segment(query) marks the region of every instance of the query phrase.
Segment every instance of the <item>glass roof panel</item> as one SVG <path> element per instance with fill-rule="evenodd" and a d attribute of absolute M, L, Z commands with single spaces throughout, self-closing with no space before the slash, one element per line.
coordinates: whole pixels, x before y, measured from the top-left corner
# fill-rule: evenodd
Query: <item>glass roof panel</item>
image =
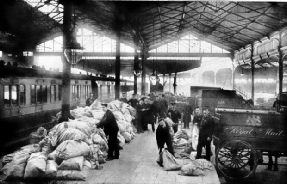
<path fill-rule="evenodd" d="M 47 14 L 52 18 L 61 24 L 63 23 L 63 6 L 55 1 L 51 0 L 49 3 L 45 3 L 45 1 L 41 0 L 23 0 L 32 6 L 33 7 L 37 9 L 45 14 Z"/>

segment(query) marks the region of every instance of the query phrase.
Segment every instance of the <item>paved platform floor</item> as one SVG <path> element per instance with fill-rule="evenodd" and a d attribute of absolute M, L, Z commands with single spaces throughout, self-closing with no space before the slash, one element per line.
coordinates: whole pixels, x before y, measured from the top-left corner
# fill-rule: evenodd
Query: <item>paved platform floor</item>
<path fill-rule="evenodd" d="M 147 183 L 154 184 L 158 183 L 169 184 L 174 184 L 176 183 L 181 184 L 185 183 L 192 184 L 220 184 L 219 179 L 216 170 L 210 171 L 206 171 L 204 176 L 191 177 L 189 176 L 182 176 L 178 175 L 179 171 L 166 171 L 156 163 L 158 152 L 156 143 L 155 134 L 151 131 L 147 131 L 141 134 L 137 134 L 136 138 L 129 143 L 124 145 L 124 149 L 120 151 L 120 160 L 115 160 L 109 161 L 103 165 L 103 170 L 91 170 L 85 183 L 91 184 L 100 183 Z"/>

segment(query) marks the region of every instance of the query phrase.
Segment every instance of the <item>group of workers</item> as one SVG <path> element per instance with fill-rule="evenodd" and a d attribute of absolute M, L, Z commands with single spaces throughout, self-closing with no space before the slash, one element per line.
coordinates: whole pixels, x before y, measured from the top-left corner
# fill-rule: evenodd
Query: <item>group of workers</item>
<path fill-rule="evenodd" d="M 122 96 L 119 100 L 130 105 L 137 110 L 137 116 L 133 123 L 135 125 L 138 134 L 142 133 L 148 130 L 148 124 L 151 124 L 152 130 L 155 133 L 155 125 L 158 121 L 158 126 L 156 132 L 156 137 L 157 143 L 160 153 L 164 147 L 165 143 L 169 152 L 174 155 L 172 144 L 173 136 L 171 133 L 171 128 L 174 135 L 178 131 L 179 119 L 184 119 L 187 113 L 190 121 L 184 124 L 184 128 L 189 128 L 189 122 L 193 122 L 193 128 L 198 128 L 199 132 L 198 142 L 197 149 L 197 158 L 201 158 L 202 152 L 202 148 L 205 147 L 206 151 L 206 159 L 210 161 L 211 151 L 211 146 L 212 136 L 214 129 L 214 120 L 210 113 L 209 107 L 203 107 L 203 113 L 201 113 L 199 107 L 195 107 L 193 112 L 182 111 L 185 113 L 180 113 L 175 107 L 175 103 L 170 103 L 170 107 L 167 101 L 164 97 L 164 94 L 160 94 L 154 98 L 149 96 L 138 99 L 136 94 L 133 94 L 131 99 L 127 100 L 126 93 L 122 93 Z M 109 138 L 108 143 L 109 148 L 107 160 L 118 159 L 119 157 L 119 149 L 118 145 L 117 136 L 119 129 L 115 118 L 112 112 L 107 108 L 107 104 L 102 104 L 102 107 L 105 112 L 105 114 L 101 121 L 97 125 L 98 128 L 103 128 L 106 134 Z M 94 99 L 92 94 L 86 101 L 86 105 L 91 105 L 95 99 Z M 166 117 L 169 117 L 173 122 L 172 126 L 166 122 Z M 189 109 L 191 111 L 193 110 Z"/>

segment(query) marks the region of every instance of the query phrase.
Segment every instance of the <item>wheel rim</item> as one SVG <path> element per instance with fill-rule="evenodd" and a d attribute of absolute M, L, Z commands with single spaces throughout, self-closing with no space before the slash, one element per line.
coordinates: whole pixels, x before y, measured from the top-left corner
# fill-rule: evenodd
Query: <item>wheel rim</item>
<path fill-rule="evenodd" d="M 243 179 L 248 177 L 255 172 L 257 165 L 258 161 L 256 151 L 251 145 L 243 141 L 227 141 L 217 150 L 216 159 L 216 163 L 217 167 L 222 174 L 226 177 L 230 179 Z"/>

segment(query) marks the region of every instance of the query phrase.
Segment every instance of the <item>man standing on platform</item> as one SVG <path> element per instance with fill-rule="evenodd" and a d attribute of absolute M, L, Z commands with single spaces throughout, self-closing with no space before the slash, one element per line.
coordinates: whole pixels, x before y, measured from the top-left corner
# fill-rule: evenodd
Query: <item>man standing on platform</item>
<path fill-rule="evenodd" d="M 178 130 L 179 119 L 181 118 L 181 113 L 177 110 L 175 108 L 175 103 L 171 103 L 170 109 L 168 111 L 168 115 L 170 118 L 174 123 L 173 127 L 174 131 L 175 134 Z"/>
<path fill-rule="evenodd" d="M 95 100 L 94 96 L 93 98 L 93 93 L 90 93 L 90 95 L 88 99 L 86 101 L 86 106 L 90 106 Z"/>
<path fill-rule="evenodd" d="M 158 110 L 157 110 L 160 117 L 166 117 L 168 112 L 168 103 L 166 99 L 164 98 L 164 94 L 159 94 L 158 96 L 157 107 L 158 105 Z"/>
<path fill-rule="evenodd" d="M 152 131 L 155 132 L 155 124 L 157 116 L 156 113 L 157 115 L 156 110 L 156 105 L 155 100 L 154 100 L 150 98 L 149 100 L 150 108 L 149 113 L 150 111 L 150 121 L 147 123 L 151 124 L 152 128 Z"/>
<path fill-rule="evenodd" d="M 128 104 L 130 105 L 135 109 L 137 109 L 138 101 L 136 98 L 136 94 L 132 94 L 132 98 L 130 100 L 129 98 Z M 136 125 L 136 119 L 133 119 L 132 122 L 135 127 Z"/>
<path fill-rule="evenodd" d="M 197 126 L 198 129 L 200 125 L 202 120 L 202 116 L 200 112 L 200 110 L 198 106 L 197 105 L 194 109 L 193 122 L 193 127 L 194 125 Z"/>
<path fill-rule="evenodd" d="M 109 109 L 108 111 L 107 104 L 102 103 L 102 108 L 105 113 L 103 117 L 99 123 L 97 124 L 97 128 L 104 128 L 104 131 L 105 133 L 108 137 L 108 148 L 109 146 L 107 161 L 115 159 L 119 159 L 119 148 L 118 141 L 117 137 L 119 129 L 117 124 L 116 119 L 113 114 Z"/>
<path fill-rule="evenodd" d="M 138 104 L 137 107 L 137 116 L 136 123 L 137 133 L 140 134 L 138 133 L 143 133 L 143 123 L 144 119 L 143 114 L 144 116 L 143 108 L 144 110 L 143 102 L 144 104 L 143 99 L 140 99 Z"/>
<path fill-rule="evenodd" d="M 211 118 L 209 107 L 205 107 L 203 111 L 203 117 L 201 122 L 199 126 L 199 136 L 197 148 L 197 154 L 196 159 L 197 159 L 201 158 L 202 148 L 203 147 L 207 148 L 206 149 L 206 160 L 209 160 L 210 162 L 211 150 L 211 146 L 212 136 L 214 129 L 214 120 L 212 116 Z"/>
<path fill-rule="evenodd" d="M 136 98 L 136 94 L 132 94 L 132 98 L 130 100 L 129 98 L 128 104 L 132 106 L 135 110 L 138 103 L 138 100 Z"/>
<path fill-rule="evenodd" d="M 148 98 L 144 98 L 144 102 L 143 107 L 144 107 L 143 112 L 144 110 L 143 115 L 144 120 L 143 123 L 143 130 L 146 131 L 148 130 L 148 124 L 150 123 L 151 119 L 150 106 L 151 106 L 149 102 L 149 99 Z"/>
<path fill-rule="evenodd" d="M 125 92 L 124 93 L 123 91 L 122 96 L 119 100 L 120 101 L 125 102 L 123 103 L 128 103 L 127 96 Z"/>

